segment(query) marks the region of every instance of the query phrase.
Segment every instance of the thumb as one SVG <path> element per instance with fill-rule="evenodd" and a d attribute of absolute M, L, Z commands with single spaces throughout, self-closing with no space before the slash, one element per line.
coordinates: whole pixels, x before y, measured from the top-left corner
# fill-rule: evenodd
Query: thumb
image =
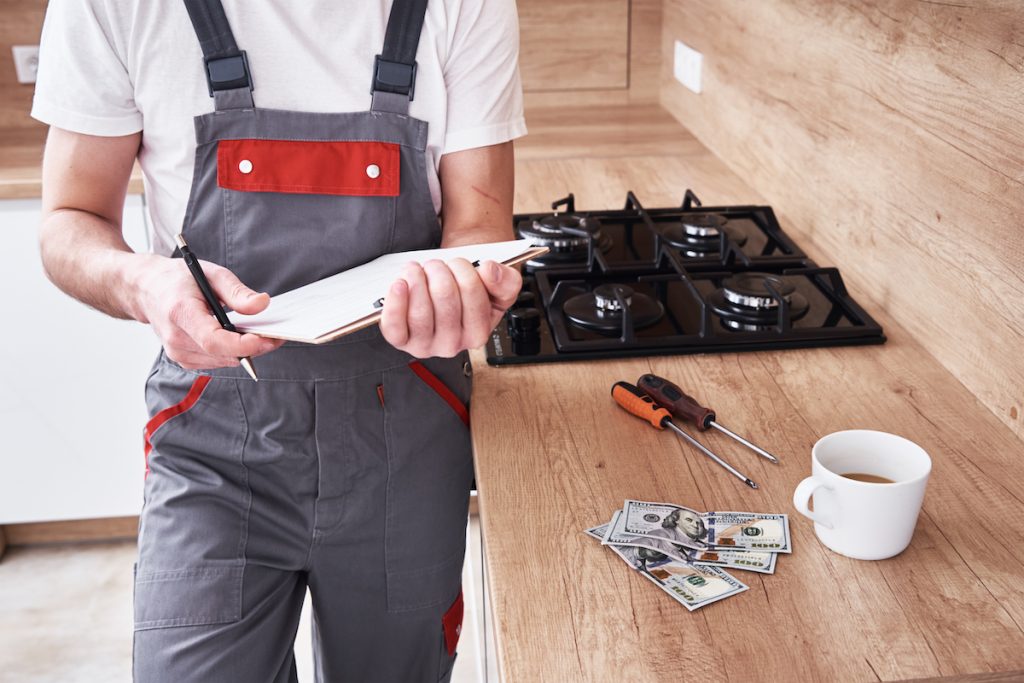
<path fill-rule="evenodd" d="M 204 269 L 214 291 L 223 303 L 231 309 L 243 314 L 255 314 L 265 309 L 269 304 L 270 298 L 268 294 L 254 291 L 239 280 L 237 276 L 226 268 L 215 266 L 209 267 L 204 263 Z"/>
<path fill-rule="evenodd" d="M 522 286 L 522 277 L 516 269 L 491 261 L 486 261 L 481 268 L 482 280 L 494 305 L 502 309 L 506 308 L 514 302 Z"/>

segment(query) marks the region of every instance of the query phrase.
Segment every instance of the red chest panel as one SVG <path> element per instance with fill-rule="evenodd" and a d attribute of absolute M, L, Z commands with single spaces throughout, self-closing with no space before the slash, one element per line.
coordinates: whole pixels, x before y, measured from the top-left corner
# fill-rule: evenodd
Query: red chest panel
<path fill-rule="evenodd" d="M 400 191 L 400 145 L 392 143 L 353 141 L 308 141 L 241 139 L 237 140 L 223 140 L 218 143 L 218 185 L 223 188 L 240 191 L 359 196 L 397 196 Z"/>

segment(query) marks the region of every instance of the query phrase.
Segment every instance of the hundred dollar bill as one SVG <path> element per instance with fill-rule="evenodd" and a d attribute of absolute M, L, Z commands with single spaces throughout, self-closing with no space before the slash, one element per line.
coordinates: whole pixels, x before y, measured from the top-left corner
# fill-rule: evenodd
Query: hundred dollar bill
<path fill-rule="evenodd" d="M 689 610 L 693 611 L 711 603 L 739 593 L 748 590 L 747 586 L 727 573 L 715 567 L 688 564 L 663 556 L 661 560 L 642 556 L 642 548 L 626 545 L 608 545 L 623 561 L 657 585 L 666 593 Z M 612 524 L 605 524 L 584 531 L 594 539 L 603 540 Z"/>
<path fill-rule="evenodd" d="M 792 553 L 788 516 L 784 514 L 733 512 L 708 512 L 702 516 L 708 531 L 707 542 L 716 549 L 729 548 L 765 551 L 776 553 Z"/>
<path fill-rule="evenodd" d="M 623 509 L 625 534 L 630 536 L 662 538 L 672 543 L 697 550 L 719 550 L 723 548 L 779 553 L 790 553 L 791 549 L 788 516 L 784 514 L 733 512 L 718 512 L 700 513 L 685 507 L 669 504 L 627 500 Z"/>
<path fill-rule="evenodd" d="M 726 567 L 769 574 L 774 573 L 776 558 L 775 553 L 738 550 L 711 549 L 702 551 L 684 547 L 658 537 L 628 535 L 625 531 L 624 516 L 618 510 L 609 524 L 598 527 L 606 530 L 601 540 L 604 545 L 622 545 L 642 548 L 638 555 L 652 559 L 660 559 L 662 555 L 680 562 Z"/>

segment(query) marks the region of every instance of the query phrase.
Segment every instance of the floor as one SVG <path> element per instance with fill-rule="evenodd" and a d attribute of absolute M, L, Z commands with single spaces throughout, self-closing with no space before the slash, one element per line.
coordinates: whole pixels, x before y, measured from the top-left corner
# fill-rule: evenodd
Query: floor
<path fill-rule="evenodd" d="M 0 563 L 0 683 L 115 683 L 131 680 L 132 588 L 131 578 L 135 552 L 134 542 L 109 542 L 9 548 Z M 492 655 L 489 676 L 483 675 L 487 668 L 483 632 L 480 533 L 476 517 L 470 520 L 464 582 L 466 613 L 452 683 L 473 683 L 497 680 Z M 295 646 L 300 682 L 312 681 L 309 606 L 307 598 Z"/>

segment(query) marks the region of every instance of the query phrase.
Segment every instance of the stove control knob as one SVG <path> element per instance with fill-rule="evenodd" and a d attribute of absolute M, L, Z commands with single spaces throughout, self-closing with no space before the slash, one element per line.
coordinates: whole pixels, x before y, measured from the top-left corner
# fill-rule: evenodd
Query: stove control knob
<path fill-rule="evenodd" d="M 536 297 L 532 291 L 521 291 L 512 307 L 516 309 L 523 308 L 531 308 L 535 306 Z"/>
<path fill-rule="evenodd" d="M 525 308 L 517 308 L 508 312 L 508 325 L 510 337 L 523 339 L 535 337 L 539 337 L 540 321 L 540 311 L 536 308 L 529 307 Z"/>

